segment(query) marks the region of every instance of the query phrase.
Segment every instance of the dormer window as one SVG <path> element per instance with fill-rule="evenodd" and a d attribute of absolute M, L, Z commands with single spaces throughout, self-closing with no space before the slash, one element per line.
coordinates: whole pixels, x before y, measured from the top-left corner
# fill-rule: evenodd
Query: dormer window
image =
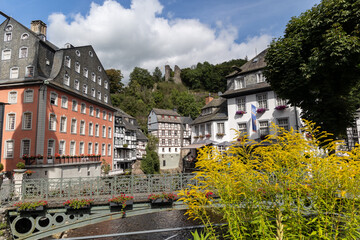
<path fill-rule="evenodd" d="M 66 67 L 70 68 L 71 64 L 71 60 L 69 56 L 65 56 L 65 62 L 64 63 Z"/>
<path fill-rule="evenodd" d="M 6 32 L 4 35 L 4 41 L 11 41 L 12 39 L 12 33 L 10 32 Z"/>
<path fill-rule="evenodd" d="M 235 79 L 235 89 L 241 89 L 246 87 L 245 84 L 245 79 L 243 78 L 239 78 Z"/>
<path fill-rule="evenodd" d="M 80 63 L 79 62 L 75 62 L 75 71 L 79 73 L 80 73 Z"/>
<path fill-rule="evenodd" d="M 22 47 L 21 49 L 20 47 L 19 54 L 19 58 L 26 58 L 28 55 L 28 48 L 26 47 Z"/>
<path fill-rule="evenodd" d="M 19 68 L 17 67 L 13 67 L 15 68 L 11 68 L 10 71 L 10 79 L 13 79 L 18 78 L 19 72 Z"/>
<path fill-rule="evenodd" d="M 256 75 L 256 79 L 257 83 L 265 82 L 265 78 L 262 73 L 257 73 Z"/>
<path fill-rule="evenodd" d="M 30 66 L 26 67 L 26 70 L 25 77 L 33 77 L 34 75 L 34 67 L 33 66 Z"/>
<path fill-rule="evenodd" d="M 28 33 L 24 33 L 21 35 L 21 39 L 24 40 L 29 38 L 29 34 Z"/>

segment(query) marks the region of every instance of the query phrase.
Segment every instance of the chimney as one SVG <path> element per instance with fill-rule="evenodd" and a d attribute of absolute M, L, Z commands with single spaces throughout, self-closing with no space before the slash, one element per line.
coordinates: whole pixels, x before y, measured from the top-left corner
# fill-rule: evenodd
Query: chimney
<path fill-rule="evenodd" d="M 206 105 L 211 102 L 214 98 L 209 95 L 210 96 L 206 97 L 205 102 Z"/>
<path fill-rule="evenodd" d="M 45 41 L 46 37 L 46 35 L 47 25 L 43 22 L 40 20 L 35 20 L 31 22 L 31 30 L 37 34 L 37 35 L 41 36 L 44 41 Z"/>

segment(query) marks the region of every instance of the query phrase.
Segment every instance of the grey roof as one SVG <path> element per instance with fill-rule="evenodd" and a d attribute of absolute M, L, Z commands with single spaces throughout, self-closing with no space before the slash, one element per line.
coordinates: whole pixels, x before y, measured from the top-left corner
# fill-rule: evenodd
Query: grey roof
<path fill-rule="evenodd" d="M 116 108 L 117 112 L 116 111 L 114 115 L 117 116 L 125 117 L 133 119 L 135 119 L 134 117 L 128 114 L 121 109 L 120 108 Z"/>
<path fill-rule="evenodd" d="M 156 113 L 154 114 L 161 115 L 165 115 L 176 116 L 180 116 L 176 111 L 167 109 L 163 109 L 153 108 L 152 110 Z"/>
<path fill-rule="evenodd" d="M 213 112 L 210 114 L 205 115 L 201 115 L 193 121 L 191 125 L 193 125 L 207 122 L 221 120 L 226 120 L 228 119 L 227 108 L 227 100 L 223 98 L 219 98 L 211 101 L 211 102 L 207 104 L 204 108 L 207 108 L 207 106 L 211 106 L 215 108 L 214 112 Z M 218 100 L 215 103 L 211 104 L 212 101 L 214 101 L 214 100 Z"/>
<path fill-rule="evenodd" d="M 218 107 L 223 103 L 224 99 L 222 98 L 217 98 L 210 101 L 210 102 L 203 107 L 201 108 L 204 109 L 212 107 Z"/>
<path fill-rule="evenodd" d="M 127 130 L 131 130 L 135 131 L 139 129 L 134 125 L 124 119 L 123 118 L 123 123 L 126 129 Z"/>
<path fill-rule="evenodd" d="M 139 129 L 136 131 L 136 135 L 138 141 L 139 140 L 147 141 L 148 139 L 143 132 Z"/>
<path fill-rule="evenodd" d="M 191 117 L 181 117 L 181 122 L 184 124 L 191 124 L 193 120 Z"/>
<path fill-rule="evenodd" d="M 233 72 L 226 76 L 228 78 L 243 74 L 249 72 L 258 70 L 263 68 L 266 66 L 265 57 L 266 54 L 268 49 L 266 49 L 253 58 L 240 67 L 241 71 L 237 70 Z"/>
<path fill-rule="evenodd" d="M 271 88 L 270 84 L 266 82 L 261 82 L 263 83 L 259 83 L 247 86 L 246 88 L 238 89 L 230 89 L 223 93 L 221 96 L 225 98 L 229 98 L 237 96 L 243 96 L 245 95 L 258 93 L 266 91 L 271 90 Z"/>

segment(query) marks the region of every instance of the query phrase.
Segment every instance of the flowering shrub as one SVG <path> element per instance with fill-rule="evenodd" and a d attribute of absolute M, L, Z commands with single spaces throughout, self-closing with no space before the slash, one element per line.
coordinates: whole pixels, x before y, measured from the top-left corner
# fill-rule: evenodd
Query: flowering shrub
<path fill-rule="evenodd" d="M 25 171 L 25 175 L 26 174 L 29 176 L 33 174 L 34 173 L 36 172 L 31 170 L 30 170 L 26 170 L 28 171 Z"/>
<path fill-rule="evenodd" d="M 306 126 L 298 132 L 292 128 L 289 132 L 272 124 L 272 133 L 263 141 L 256 143 L 246 138 L 240 142 L 236 142 L 221 154 L 216 147 L 204 147 L 199 149 L 196 166 L 199 170 L 193 180 L 198 183 L 179 193 L 180 200 L 188 206 L 187 215 L 191 218 L 200 220 L 206 227 L 205 231 L 211 235 L 210 239 L 222 239 L 215 230 L 209 209 L 222 217 L 229 225 L 224 234 L 230 239 L 359 239 L 360 234 L 359 223 L 360 210 L 359 206 L 360 186 L 360 145 L 347 152 L 338 150 L 342 142 L 334 140 L 319 141 L 323 139 L 330 139 L 331 134 L 322 131 L 314 124 L 304 120 Z M 207 198 L 204 192 L 214 191 L 219 198 L 215 201 L 211 198 Z M 304 133 L 310 134 L 313 138 L 306 138 Z M 275 134 L 281 130 L 281 135 Z"/>
<path fill-rule="evenodd" d="M 213 192 L 207 192 L 205 195 L 206 198 L 209 198 L 214 196 Z"/>
<path fill-rule="evenodd" d="M 68 200 L 62 204 L 65 206 L 68 206 L 73 209 L 77 209 L 82 208 L 88 206 L 90 206 L 93 202 L 93 200 L 91 199 L 71 199 L 73 200 Z"/>
<path fill-rule="evenodd" d="M 236 111 L 236 115 L 242 115 L 246 113 L 245 111 L 239 110 L 240 111 Z"/>
<path fill-rule="evenodd" d="M 13 206 L 18 208 L 16 209 L 20 211 L 29 210 L 34 210 L 39 206 L 45 206 L 47 205 L 47 201 L 44 201 L 40 200 L 42 201 L 32 202 L 18 202 L 13 205 Z"/>
<path fill-rule="evenodd" d="M 257 111 L 257 113 L 263 113 L 267 110 L 264 108 L 259 108 L 255 111 Z"/>
<path fill-rule="evenodd" d="M 160 194 L 150 194 L 148 197 L 149 200 L 162 199 L 163 199 L 176 200 L 174 199 L 178 196 L 176 194 L 170 193 L 162 193 Z"/>
<path fill-rule="evenodd" d="M 275 109 L 278 110 L 283 110 L 287 108 L 287 106 L 285 105 L 278 105 L 280 106 L 276 106 Z"/>
<path fill-rule="evenodd" d="M 132 196 L 127 196 L 124 194 L 119 195 L 121 196 L 114 197 L 108 200 L 110 202 L 119 203 L 123 203 L 129 200 L 133 200 L 134 197 Z"/>
<path fill-rule="evenodd" d="M 25 164 L 22 162 L 18 162 L 16 165 L 17 168 L 20 169 L 24 169 L 25 168 Z"/>

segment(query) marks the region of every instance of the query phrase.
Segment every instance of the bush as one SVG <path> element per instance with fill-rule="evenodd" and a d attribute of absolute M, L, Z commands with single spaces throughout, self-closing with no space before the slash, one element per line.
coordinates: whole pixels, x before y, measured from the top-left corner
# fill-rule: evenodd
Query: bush
<path fill-rule="evenodd" d="M 4 167 L 4 166 L 1 162 L 0 164 L 0 172 L 3 171 Z"/>
<path fill-rule="evenodd" d="M 184 190 L 178 194 L 183 202 L 188 206 L 187 214 L 192 218 L 200 219 L 207 227 L 206 232 L 211 234 L 211 239 L 217 239 L 222 237 L 217 236 L 210 218 L 210 209 L 220 215 L 226 220 L 228 227 L 226 235 L 231 239 L 359 239 L 360 233 L 358 226 L 360 218 L 359 200 L 360 192 L 359 186 L 360 182 L 360 148 L 356 147 L 350 152 L 335 151 L 342 143 L 338 141 L 327 141 L 325 146 L 322 139 L 329 139 L 331 135 L 316 128 L 314 124 L 305 121 L 307 125 L 301 132 L 293 131 L 286 131 L 275 126 L 271 127 L 275 133 L 259 143 L 252 142 L 245 137 L 235 143 L 226 151 L 221 153 L 214 147 L 205 147 L 199 150 L 197 166 L 199 170 L 195 178 L 198 182 L 197 186 Z M 220 197 L 218 201 L 205 196 L 209 190 Z M 305 138 L 307 132 L 312 138 Z"/>
<path fill-rule="evenodd" d="M 25 164 L 22 162 L 18 162 L 16 165 L 17 168 L 20 169 L 24 169 L 25 168 Z"/>

